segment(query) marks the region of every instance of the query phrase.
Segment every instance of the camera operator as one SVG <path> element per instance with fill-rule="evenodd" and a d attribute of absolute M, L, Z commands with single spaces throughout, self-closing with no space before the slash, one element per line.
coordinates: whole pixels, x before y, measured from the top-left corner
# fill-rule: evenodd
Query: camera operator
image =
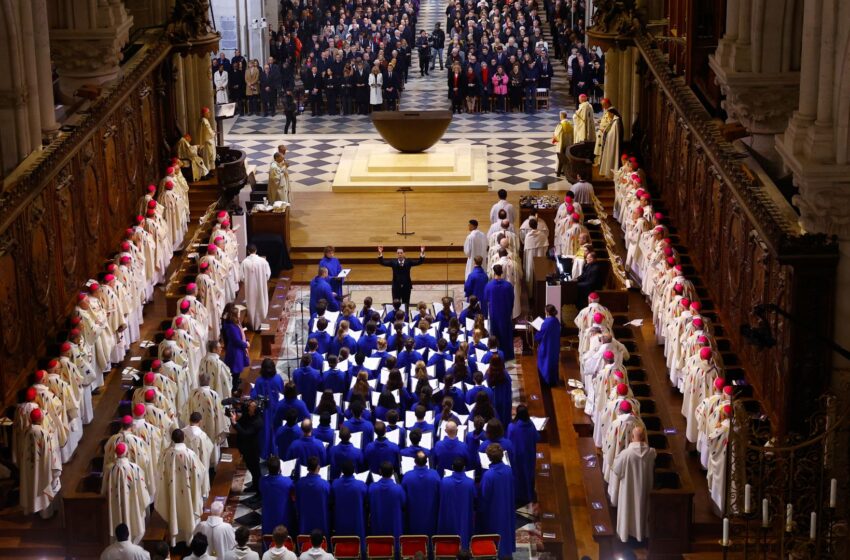
<path fill-rule="evenodd" d="M 244 491 L 259 493 L 259 484 L 261 476 L 260 465 L 260 436 L 263 430 L 263 417 L 259 412 L 257 402 L 249 399 L 240 410 L 234 410 L 233 426 L 237 434 L 237 447 L 241 452 L 247 468 L 252 477 L 252 482 Z"/>

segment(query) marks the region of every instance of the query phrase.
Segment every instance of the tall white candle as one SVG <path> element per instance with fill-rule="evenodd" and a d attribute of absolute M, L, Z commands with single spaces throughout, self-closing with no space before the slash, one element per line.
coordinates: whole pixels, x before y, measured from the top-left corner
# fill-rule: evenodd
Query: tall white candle
<path fill-rule="evenodd" d="M 830 488 L 829 507 L 835 509 L 837 504 L 837 478 L 831 479 Z"/>
<path fill-rule="evenodd" d="M 786 506 L 786 531 L 790 532 L 793 527 L 793 506 L 790 502 Z"/>
<path fill-rule="evenodd" d="M 769 503 L 767 498 L 764 498 L 762 502 L 762 526 L 766 528 L 769 526 Z"/>
<path fill-rule="evenodd" d="M 810 517 L 810 531 L 809 536 L 811 540 L 815 540 L 816 536 L 817 528 L 817 514 L 813 511 Z"/>
<path fill-rule="evenodd" d="M 745 484 L 745 491 L 744 502 L 745 500 L 744 509 L 745 513 L 747 514 L 751 513 L 752 509 L 751 498 L 751 491 L 752 489 L 750 484 Z"/>
<path fill-rule="evenodd" d="M 723 527 L 722 546 L 727 547 L 729 546 L 730 521 L 728 517 L 727 517 L 723 519 Z"/>

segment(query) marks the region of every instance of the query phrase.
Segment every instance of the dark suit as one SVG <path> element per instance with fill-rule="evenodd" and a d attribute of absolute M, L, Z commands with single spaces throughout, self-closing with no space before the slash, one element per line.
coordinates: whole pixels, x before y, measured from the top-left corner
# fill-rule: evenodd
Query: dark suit
<path fill-rule="evenodd" d="M 383 266 L 391 267 L 393 271 L 392 288 L 392 295 L 393 299 L 400 299 L 409 311 L 410 297 L 412 288 L 411 271 L 412 267 L 423 264 L 424 260 L 424 256 L 420 256 L 417 260 L 406 259 L 401 264 L 397 258 L 389 259 L 379 256 L 377 261 Z"/>
<path fill-rule="evenodd" d="M 592 263 L 585 266 L 581 274 L 575 279 L 577 283 L 577 298 L 578 296 L 577 306 L 585 307 L 588 295 L 592 292 L 601 289 L 606 282 L 608 269 L 608 264 L 597 260 Z"/>

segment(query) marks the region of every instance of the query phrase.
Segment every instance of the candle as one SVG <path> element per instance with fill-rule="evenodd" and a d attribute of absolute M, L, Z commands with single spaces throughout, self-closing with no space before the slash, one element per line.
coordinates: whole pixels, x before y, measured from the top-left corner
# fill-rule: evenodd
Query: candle
<path fill-rule="evenodd" d="M 786 506 L 786 531 L 791 533 L 793 526 L 793 505 L 789 502 Z"/>
<path fill-rule="evenodd" d="M 769 506 L 768 499 L 764 498 L 762 502 L 762 527 L 766 528 L 769 527 Z"/>
<path fill-rule="evenodd" d="M 727 517 L 723 519 L 723 526 L 722 547 L 728 547 L 729 545 L 730 519 Z"/>
<path fill-rule="evenodd" d="M 830 488 L 829 507 L 833 509 L 836 508 L 837 502 L 837 478 L 831 479 Z"/>
<path fill-rule="evenodd" d="M 810 518 L 810 531 L 809 536 L 810 540 L 815 540 L 816 536 L 817 528 L 817 514 L 813 511 Z"/>
<path fill-rule="evenodd" d="M 746 484 L 745 487 L 744 502 L 745 502 L 744 506 L 744 510 L 746 514 L 750 514 L 752 512 L 751 508 L 752 504 L 751 503 L 751 489 L 752 489 L 750 484 Z"/>

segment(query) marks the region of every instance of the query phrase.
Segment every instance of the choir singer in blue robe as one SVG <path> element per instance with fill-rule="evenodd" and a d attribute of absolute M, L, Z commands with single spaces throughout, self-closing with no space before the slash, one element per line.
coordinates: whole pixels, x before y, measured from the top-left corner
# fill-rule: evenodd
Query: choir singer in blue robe
<path fill-rule="evenodd" d="M 475 509 L 476 491 L 474 481 L 465 474 L 466 463 L 462 457 L 456 457 L 452 465 L 452 474 L 443 478 L 440 487 L 439 506 L 437 528 L 437 534 L 448 535 L 456 534 L 460 536 L 462 548 L 468 549 L 470 539 L 473 533 L 473 520 Z"/>
<path fill-rule="evenodd" d="M 498 340 L 500 349 L 503 353 L 506 361 L 513 360 L 515 356 L 513 346 L 513 330 L 512 317 L 514 302 L 514 289 L 510 282 L 504 279 L 502 266 L 497 264 L 493 268 L 494 278 L 486 285 L 482 303 L 486 307 L 490 322 L 490 331 Z"/>
<path fill-rule="evenodd" d="M 365 558 L 365 546 L 366 526 L 364 508 L 367 495 L 367 485 L 354 477 L 355 465 L 353 461 L 347 459 L 342 462 L 341 468 L 342 476 L 332 483 L 333 517 L 335 535 L 344 536 L 359 536 L 361 543 Z"/>
<path fill-rule="evenodd" d="M 342 293 L 342 284 L 344 279 L 338 277 L 338 276 L 342 270 L 341 262 L 335 257 L 335 250 L 333 246 L 326 246 L 324 250 L 323 257 L 319 262 L 319 270 L 323 267 L 328 270 L 329 282 L 334 292 L 340 294 Z"/>
<path fill-rule="evenodd" d="M 307 461 L 308 474 L 296 482 L 296 504 L 299 517 L 299 534 L 305 535 L 316 529 L 321 529 L 324 534 L 329 534 L 330 524 L 329 506 L 330 494 L 330 484 L 323 479 L 319 473 L 320 463 L 318 457 L 312 456 Z"/>
<path fill-rule="evenodd" d="M 515 420 L 507 427 L 507 438 L 514 447 L 512 464 L 516 485 L 516 505 L 523 506 L 531 502 L 536 502 L 535 480 L 536 446 L 540 437 L 538 432 L 530 418 L 526 405 L 519 405 L 516 411 Z"/>
<path fill-rule="evenodd" d="M 538 344 L 537 355 L 538 370 L 543 383 L 550 386 L 557 386 L 559 379 L 559 363 L 560 343 L 561 325 L 557 316 L 558 312 L 554 305 L 548 304 L 545 309 L 547 315 L 542 324 L 539 332 L 535 333 L 535 340 Z"/>
<path fill-rule="evenodd" d="M 293 498 L 294 484 L 290 478 L 282 476 L 280 460 L 277 456 L 271 455 L 267 461 L 268 475 L 261 479 L 259 485 L 262 501 L 262 534 L 271 534 L 276 526 L 283 525 L 290 527 L 293 519 Z"/>
<path fill-rule="evenodd" d="M 328 269 L 320 266 L 318 275 L 311 280 L 310 285 L 310 297 L 309 310 L 312 316 L 316 311 L 318 302 L 322 299 L 326 300 L 327 304 L 327 311 L 335 312 L 339 311 L 339 306 L 337 298 L 337 293 L 334 292 L 331 286 L 328 275 Z"/>
<path fill-rule="evenodd" d="M 511 467 L 503 463 L 502 459 L 504 452 L 500 444 L 495 443 L 488 445 L 487 454 L 491 466 L 484 472 L 481 482 L 481 497 L 479 501 L 479 523 L 480 533 L 487 534 L 498 534 L 500 538 L 498 554 L 500 558 L 512 558 L 516 549 L 515 542 L 515 494 L 514 479 Z"/>
<path fill-rule="evenodd" d="M 388 462 L 384 462 L 380 468 L 381 479 L 372 483 L 368 491 L 371 530 L 369 534 L 379 536 L 393 536 L 396 541 L 396 549 L 398 549 L 398 538 L 403 532 L 403 513 L 406 503 L 405 491 L 393 478 L 393 466 Z"/>
<path fill-rule="evenodd" d="M 417 535 L 426 535 L 430 537 L 435 534 L 437 521 L 440 487 L 440 478 L 437 472 L 428 467 L 428 457 L 424 452 L 418 451 L 414 457 L 415 467 L 403 476 L 402 485 L 406 493 L 408 503 L 416 505 L 407 509 L 407 528 L 408 534 Z"/>
<path fill-rule="evenodd" d="M 276 449 L 274 440 L 276 429 L 282 422 L 274 422 L 277 405 L 279 400 L 278 395 L 284 392 L 284 386 L 282 378 L 277 373 L 275 363 L 267 357 L 260 365 L 260 374 L 255 383 L 250 395 L 252 399 L 262 402 L 263 416 L 263 431 L 260 449 L 260 458 L 265 459 Z"/>
<path fill-rule="evenodd" d="M 481 312 L 486 318 L 487 314 L 486 300 L 484 299 L 485 289 L 489 279 L 483 268 L 483 258 L 477 255 L 474 260 L 475 265 L 465 280 L 464 287 L 464 295 L 469 303 L 472 296 L 476 297 L 477 301 L 481 302 Z"/>

